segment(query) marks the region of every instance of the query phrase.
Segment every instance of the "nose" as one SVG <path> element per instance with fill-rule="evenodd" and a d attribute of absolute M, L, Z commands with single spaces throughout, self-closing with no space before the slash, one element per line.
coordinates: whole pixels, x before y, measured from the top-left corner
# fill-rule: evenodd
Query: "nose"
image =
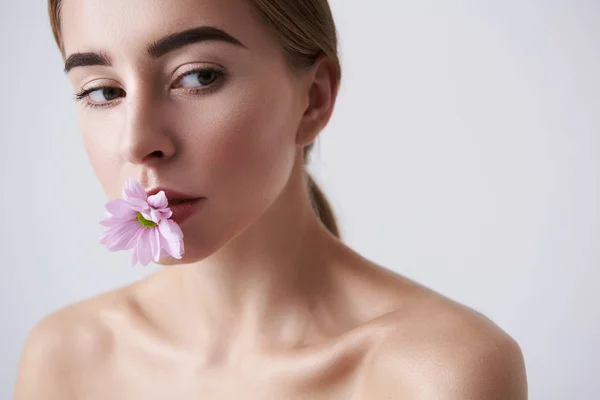
<path fill-rule="evenodd" d="M 156 164 L 170 159 L 175 153 L 175 144 L 167 126 L 167 118 L 164 107 L 161 107 L 160 100 L 148 94 L 139 93 L 135 95 L 125 97 L 126 107 L 125 125 L 121 133 L 119 147 L 124 160 L 133 164 Z"/>

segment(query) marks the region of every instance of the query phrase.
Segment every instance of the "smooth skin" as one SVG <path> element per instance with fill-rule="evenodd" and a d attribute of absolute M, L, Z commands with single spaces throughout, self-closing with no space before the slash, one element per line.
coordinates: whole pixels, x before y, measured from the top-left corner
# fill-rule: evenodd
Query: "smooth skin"
<path fill-rule="evenodd" d="M 248 2 L 241 0 L 65 0 L 62 11 L 63 38 L 67 57 L 77 52 L 105 52 L 113 65 L 77 66 L 67 73 L 75 91 L 108 86 L 112 91 L 97 90 L 81 100 L 78 113 L 85 148 L 97 177 L 109 198 L 117 198 L 128 176 L 138 179 L 145 188 L 164 186 L 207 198 L 204 209 L 182 224 L 186 251 L 181 261 L 162 256 L 163 269 L 135 283 L 65 307 L 43 318 L 31 331 L 24 346 L 13 399 L 32 400 L 299 399 L 433 399 L 527 399 L 527 383 L 522 352 L 514 340 L 484 316 L 361 256 L 328 232 L 311 209 L 302 157 L 303 148 L 314 141 L 331 116 L 338 90 L 332 61 L 322 56 L 312 68 L 301 72 L 291 70 L 273 33 L 257 18 Z M 145 47 L 163 36 L 198 26 L 217 27 L 237 39 L 242 45 L 216 40 L 193 43 L 153 58 Z M 217 79 L 212 72 L 180 76 L 198 67 L 226 70 L 226 77 Z M 103 108 L 84 107 L 85 102 L 111 104 Z"/>

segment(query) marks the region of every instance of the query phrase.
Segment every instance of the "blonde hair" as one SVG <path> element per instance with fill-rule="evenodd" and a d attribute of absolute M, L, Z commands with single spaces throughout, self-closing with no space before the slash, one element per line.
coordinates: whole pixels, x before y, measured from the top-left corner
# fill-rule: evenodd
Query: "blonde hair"
<path fill-rule="evenodd" d="M 291 67 L 300 69 L 312 66 L 323 53 L 334 62 L 337 68 L 337 82 L 338 86 L 341 79 L 341 67 L 337 49 L 337 36 L 336 29 L 329 5 L 327 0 L 249 0 L 260 19 L 273 31 L 277 38 Z M 306 171 L 311 202 L 313 209 L 321 221 L 332 234 L 339 238 L 340 234 L 335 215 L 329 203 L 324 194 L 312 177 Z M 51 26 L 54 38 L 64 58 L 65 56 L 60 27 L 62 0 L 48 0 L 48 8 Z M 304 148 L 304 163 L 308 161 L 308 156 L 314 146 L 314 142 Z"/>

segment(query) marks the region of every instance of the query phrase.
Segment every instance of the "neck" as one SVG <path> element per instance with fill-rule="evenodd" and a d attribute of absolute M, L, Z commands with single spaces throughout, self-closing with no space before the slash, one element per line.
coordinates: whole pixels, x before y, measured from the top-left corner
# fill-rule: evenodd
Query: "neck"
<path fill-rule="evenodd" d="M 331 294 L 336 293 L 334 289 L 333 270 L 342 257 L 345 246 L 325 228 L 311 207 L 304 168 L 295 168 L 288 184 L 279 197 L 255 223 L 213 254 L 194 263 L 169 267 L 162 271 L 174 295 L 169 318 L 180 318 L 173 325 L 174 329 L 188 331 L 196 341 L 199 331 L 203 341 L 213 348 L 230 347 L 232 343 L 239 347 L 292 346 L 299 344 L 303 332 L 312 328 L 310 320 L 318 319 L 327 323 L 336 317 L 332 315 L 336 301 Z"/>

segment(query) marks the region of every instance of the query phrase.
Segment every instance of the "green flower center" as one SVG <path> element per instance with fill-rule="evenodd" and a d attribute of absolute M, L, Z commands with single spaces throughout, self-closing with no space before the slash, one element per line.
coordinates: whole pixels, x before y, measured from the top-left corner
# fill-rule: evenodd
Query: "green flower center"
<path fill-rule="evenodd" d="M 157 223 L 154 222 L 146 219 L 143 216 L 140 212 L 138 212 L 137 217 L 138 222 L 144 227 L 149 228 L 157 226 Z"/>

